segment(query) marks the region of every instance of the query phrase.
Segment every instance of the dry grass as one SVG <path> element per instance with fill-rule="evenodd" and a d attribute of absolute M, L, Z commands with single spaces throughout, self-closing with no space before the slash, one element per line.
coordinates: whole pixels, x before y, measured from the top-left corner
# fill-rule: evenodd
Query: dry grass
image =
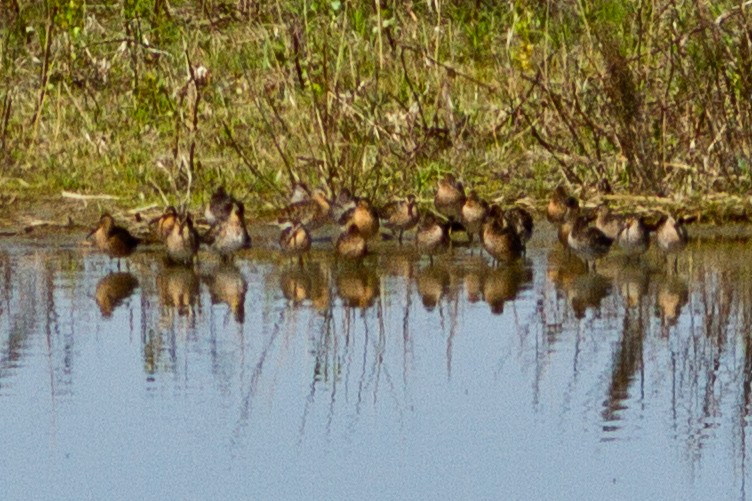
<path fill-rule="evenodd" d="M 0 178 L 5 200 L 58 194 L 64 190 L 90 195 L 113 194 L 126 206 L 199 201 L 222 182 L 258 210 L 278 204 L 295 178 L 336 191 L 342 187 L 383 200 L 409 191 L 428 201 L 436 178 L 451 169 L 486 196 L 510 200 L 526 195 L 538 200 L 561 181 L 584 193 L 601 178 L 607 178 L 619 194 L 674 195 L 676 199 L 713 202 L 707 194 L 727 193 L 721 212 L 745 212 L 750 179 L 752 103 L 749 7 L 738 2 L 680 3 L 665 0 L 630 2 L 539 2 L 388 1 L 202 1 L 128 0 L 114 4 L 53 0 L 43 3 L 0 0 Z"/>

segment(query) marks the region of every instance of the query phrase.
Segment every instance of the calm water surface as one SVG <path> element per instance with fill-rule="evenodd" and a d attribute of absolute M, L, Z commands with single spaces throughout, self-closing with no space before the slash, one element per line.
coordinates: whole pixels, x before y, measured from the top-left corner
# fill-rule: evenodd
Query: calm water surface
<path fill-rule="evenodd" d="M 222 267 L 207 255 L 196 272 L 163 266 L 158 249 L 138 253 L 121 265 L 74 243 L 53 249 L 31 242 L 0 243 L 0 487 L 3 499 L 468 499 L 744 499 L 750 490 L 749 444 L 752 370 L 752 242 L 697 240 L 680 256 L 677 273 L 668 273 L 654 250 L 642 262 L 629 264 L 614 255 L 591 273 L 561 253 L 552 234 L 538 237 L 524 261 L 513 267 L 490 268 L 486 258 L 461 248 L 430 263 L 390 244 L 359 267 L 335 263 L 323 245 L 303 270 L 268 251 L 255 250 Z"/>

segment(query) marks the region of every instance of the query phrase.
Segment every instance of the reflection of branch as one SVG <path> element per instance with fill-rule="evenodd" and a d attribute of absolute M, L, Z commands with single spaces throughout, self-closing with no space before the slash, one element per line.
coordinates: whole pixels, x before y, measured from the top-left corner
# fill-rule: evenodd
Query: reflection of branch
<path fill-rule="evenodd" d="M 280 312 L 280 319 L 276 322 L 272 333 L 266 345 L 261 352 L 257 363 L 252 374 L 248 392 L 243 398 L 243 403 L 240 418 L 238 424 L 238 428 L 243 423 L 247 421 L 250 416 L 251 410 L 252 400 L 255 395 L 258 382 L 261 376 L 266 357 L 280 331 L 280 327 L 284 324 L 284 317 L 285 309 Z"/>

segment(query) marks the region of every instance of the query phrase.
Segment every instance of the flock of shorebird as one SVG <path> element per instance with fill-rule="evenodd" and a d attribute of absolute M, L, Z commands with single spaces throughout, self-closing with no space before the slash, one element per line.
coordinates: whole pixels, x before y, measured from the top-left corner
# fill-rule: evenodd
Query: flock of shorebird
<path fill-rule="evenodd" d="M 438 180 L 434 198 L 434 210 L 421 215 L 413 195 L 389 203 L 378 209 L 366 198 L 354 196 L 344 188 L 333 201 L 321 187 L 311 191 L 302 183 L 295 186 L 287 206 L 279 211 L 277 223 L 281 229 L 279 244 L 282 251 L 302 262 L 312 243 L 311 232 L 329 222 L 339 224 L 342 230 L 335 242 L 336 255 L 346 259 L 359 259 L 367 254 L 369 240 L 380 237 L 379 230 L 382 225 L 402 244 L 404 232 L 415 229 L 414 243 L 418 251 L 431 257 L 451 245 L 453 231 L 465 231 L 469 244 L 477 234 L 483 248 L 497 262 L 510 262 L 520 258 L 533 233 L 534 220 L 529 212 L 518 206 L 504 209 L 481 199 L 473 189 L 467 195 L 463 186 L 451 173 Z M 667 254 L 676 254 L 687 245 L 687 232 L 683 224 L 691 220 L 665 215 L 655 222 L 644 216 L 615 214 L 605 205 L 587 211 L 560 185 L 552 194 L 546 209 L 546 218 L 558 227 L 559 241 L 594 268 L 595 262 L 616 245 L 630 258 L 647 252 L 653 231 L 658 247 Z M 150 223 L 158 239 L 163 242 L 169 259 L 177 264 L 192 264 L 202 243 L 211 246 L 225 261 L 238 251 L 251 246 L 251 239 L 246 228 L 243 204 L 220 187 L 212 196 L 203 214 L 210 229 L 200 236 L 189 212 L 176 210 L 172 205 Z M 111 214 L 105 213 L 90 234 L 98 248 L 115 258 L 126 257 L 135 250 L 140 240 L 115 222 Z"/>

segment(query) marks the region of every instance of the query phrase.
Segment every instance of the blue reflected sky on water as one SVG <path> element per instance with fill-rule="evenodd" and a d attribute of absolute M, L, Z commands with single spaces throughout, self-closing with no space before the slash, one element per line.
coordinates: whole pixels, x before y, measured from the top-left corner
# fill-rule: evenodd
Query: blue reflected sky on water
<path fill-rule="evenodd" d="M 746 244 L 694 245 L 682 257 L 677 277 L 661 272 L 656 255 L 641 265 L 625 266 L 616 258 L 599 266 L 597 275 L 589 275 L 551 246 L 534 247 L 520 266 L 494 270 L 465 250 L 437 260 L 435 267 L 404 252 L 373 256 L 363 268 L 336 265 L 326 254 L 316 254 L 305 272 L 280 259 L 259 254 L 237 259 L 235 268 L 204 262 L 198 274 L 164 267 L 156 253 L 140 253 L 118 272 L 116 264 L 103 256 L 74 249 L 52 254 L 35 247 L 7 247 L 0 255 L 0 439 L 5 451 L 0 460 L 0 484 L 7 499 L 212 498 L 444 498 L 669 499 L 744 498 L 747 478 L 747 436 L 752 358 L 748 344 L 752 291 Z"/>

